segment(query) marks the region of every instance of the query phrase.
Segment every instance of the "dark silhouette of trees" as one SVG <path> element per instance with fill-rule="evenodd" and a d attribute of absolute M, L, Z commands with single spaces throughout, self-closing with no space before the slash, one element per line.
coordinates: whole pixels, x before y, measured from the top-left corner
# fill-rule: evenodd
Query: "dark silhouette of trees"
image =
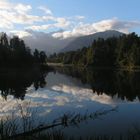
<path fill-rule="evenodd" d="M 15 99 L 16 98 L 24 99 L 24 97 L 26 93 L 27 87 L 31 86 L 33 84 L 36 90 L 40 87 L 44 87 L 45 83 L 46 84 L 45 80 L 46 72 L 43 71 L 42 66 L 43 68 L 42 64 L 46 64 L 46 56 L 45 52 L 41 51 L 38 51 L 36 48 L 34 52 L 32 52 L 30 48 L 25 45 L 24 41 L 19 38 L 20 37 L 15 36 L 11 38 L 7 38 L 9 37 L 5 34 L 7 33 L 2 33 L 0 37 L 0 64 L 1 68 L 0 70 L 2 74 L 0 74 L 0 85 L 1 95 L 6 99 L 7 96 L 10 95 L 14 95 Z M 29 67 L 31 68 L 26 68 Z"/>
<path fill-rule="evenodd" d="M 10 95 L 14 96 L 14 98 L 20 99 L 24 100 L 25 95 L 28 88 L 29 87 L 32 85 L 34 85 L 34 89 L 37 90 L 40 88 L 42 88 L 47 84 L 45 80 L 45 78 L 47 74 L 47 72 L 42 70 L 38 68 L 39 69 L 29 68 L 31 69 L 24 68 L 26 69 L 20 68 L 22 69 L 9 69 L 3 70 L 6 72 L 4 73 L 1 69 L 0 71 L 1 75 L 0 73 L 0 86 L 1 96 L 5 99 L 7 99 L 7 96 Z"/>
<path fill-rule="evenodd" d="M 41 51 L 41 52 L 36 49 L 35 50 L 32 54 L 32 52 L 29 47 L 26 46 L 23 40 L 22 41 L 19 37 L 15 36 L 13 38 L 9 39 L 6 34 L 7 33 L 2 33 L 1 37 L 0 38 L 0 65 L 3 66 L 15 66 L 13 67 L 21 66 L 25 66 L 29 65 L 29 66 L 37 64 L 45 64 L 46 62 L 46 56 L 45 52 Z"/>
<path fill-rule="evenodd" d="M 39 55 L 39 59 L 41 64 L 45 63 L 47 58 L 47 57 L 44 51 L 41 51 Z"/>

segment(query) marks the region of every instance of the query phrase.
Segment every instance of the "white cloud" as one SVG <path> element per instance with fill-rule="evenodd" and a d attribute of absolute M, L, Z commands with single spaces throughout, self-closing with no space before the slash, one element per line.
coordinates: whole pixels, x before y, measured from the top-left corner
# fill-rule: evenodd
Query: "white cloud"
<path fill-rule="evenodd" d="M 65 28 L 69 26 L 70 25 L 70 21 L 69 21 L 64 18 L 58 18 L 56 19 L 57 23 L 53 25 L 55 26 L 53 27 L 64 28 Z"/>
<path fill-rule="evenodd" d="M 0 9 L 7 10 L 9 10 L 14 6 L 10 3 L 6 1 L 8 0 L 0 0 Z"/>
<path fill-rule="evenodd" d="M 5 29 L 12 29 L 15 25 L 20 24 L 24 25 L 25 24 L 33 24 L 35 22 L 39 22 L 43 21 L 42 17 L 35 15 L 28 14 L 28 12 L 32 9 L 31 5 L 27 5 L 19 3 L 15 4 L 5 0 L 6 1 L 2 0 L 4 1 L 0 1 L 0 18 L 1 20 L 0 24 L 0 28 Z"/>
<path fill-rule="evenodd" d="M 34 31 L 47 30 L 53 26 L 50 24 L 46 24 L 48 25 L 42 25 L 38 26 L 40 25 L 36 26 L 31 26 L 24 28 L 27 29 L 34 30 Z"/>
<path fill-rule="evenodd" d="M 30 32 L 19 30 L 12 30 L 14 31 L 10 31 L 11 36 L 12 35 L 16 35 L 20 37 L 21 38 L 29 36 L 32 36 L 32 34 L 28 33 Z"/>
<path fill-rule="evenodd" d="M 76 19 L 81 20 L 85 19 L 85 17 L 83 16 L 77 15 L 79 16 L 75 16 Z"/>
<path fill-rule="evenodd" d="M 40 16 L 37 14 L 34 15 L 30 12 L 34 10 L 33 9 L 32 6 L 28 4 L 18 3 L 11 3 L 10 1 L 6 0 L 0 0 L 0 20 L 1 18 L 0 25 L 0 29 L 5 30 L 5 29 L 10 32 L 10 30 L 17 30 L 17 26 L 21 33 L 20 36 L 25 35 L 25 36 L 30 34 L 24 33 L 27 31 L 22 31 L 28 29 L 36 31 L 42 31 L 44 32 L 53 30 L 54 31 L 60 30 L 61 29 L 65 31 L 61 32 L 55 32 L 52 36 L 52 37 L 60 39 L 68 38 L 72 37 L 76 37 L 93 34 L 97 32 L 101 32 L 107 30 L 115 30 L 127 33 L 132 29 L 136 27 L 140 26 L 140 21 L 126 21 L 120 20 L 116 18 L 102 20 L 98 22 L 90 23 L 81 22 L 85 17 L 81 15 L 78 15 L 70 17 L 62 17 L 54 16 L 52 12 L 48 7 L 42 6 L 38 7 L 34 7 L 34 8 L 38 8 L 38 10 L 42 10 L 44 11 L 44 15 Z"/>
<path fill-rule="evenodd" d="M 66 31 L 62 32 L 55 33 L 54 32 L 53 37 L 60 38 L 76 37 L 81 36 L 93 34 L 97 32 L 101 32 L 107 30 L 116 30 L 121 32 L 128 33 L 130 29 L 134 28 L 135 27 L 140 26 L 140 21 L 125 21 L 119 20 L 116 18 L 112 18 L 114 19 L 109 19 L 100 21 L 95 23 L 88 24 L 80 23 L 75 27 L 71 30 Z"/>
<path fill-rule="evenodd" d="M 12 12 L 10 12 L 5 10 L 1 10 L 0 13 L 0 19 L 2 19 L 2 22 L 0 24 L 3 24 L 4 21 L 4 23 L 7 22 L 13 24 L 14 27 L 14 24 L 33 24 L 35 22 L 39 22 L 43 20 L 38 16 L 31 15 L 25 14 L 18 14 L 15 12 L 10 11 Z M 7 28 L 7 26 L 4 27 Z"/>
<path fill-rule="evenodd" d="M 43 16 L 42 19 L 47 22 L 48 21 L 53 20 L 51 21 L 55 21 L 55 17 L 51 16 Z"/>
<path fill-rule="evenodd" d="M 0 24 L 0 28 L 5 29 L 12 29 L 19 24 L 23 25 L 24 27 L 24 29 L 31 29 L 37 31 L 44 30 L 48 30 L 50 28 L 66 28 L 70 25 L 70 21 L 69 21 L 62 17 L 56 17 L 52 16 L 52 14 L 51 10 L 46 7 L 42 6 L 38 7 L 38 9 L 45 11 L 46 15 L 41 16 L 29 14 L 29 13 L 32 9 L 31 5 L 27 5 L 20 3 L 9 3 L 11 2 L 6 0 L 4 1 L 0 1 L 0 19 L 2 19 Z M 46 24 L 46 22 L 50 22 L 49 21 L 53 22 L 50 24 Z M 28 25 L 29 24 L 32 26 L 26 27 L 24 26 Z M 37 25 L 34 24 L 39 22 L 41 23 Z"/>
<path fill-rule="evenodd" d="M 52 21 L 54 23 L 41 25 L 36 25 L 25 27 L 25 29 L 30 29 L 36 31 L 38 31 L 45 30 L 45 31 L 49 29 L 50 28 L 59 28 L 64 29 L 69 27 L 70 25 L 70 21 L 69 21 L 64 18 L 57 18 L 50 16 L 46 17 L 48 16 L 44 17 L 43 18 L 43 19 L 48 21 Z"/>
<path fill-rule="evenodd" d="M 37 8 L 45 12 L 46 14 L 51 15 L 52 15 L 52 11 L 48 8 L 44 6 L 40 6 Z"/>
<path fill-rule="evenodd" d="M 3 18 L 1 18 L 0 23 L 0 28 L 4 29 L 2 28 L 11 29 L 14 27 L 12 23 L 10 21 L 6 20 Z"/>
<path fill-rule="evenodd" d="M 57 32 L 52 35 L 53 37 L 58 38 L 62 38 L 63 39 L 76 36 L 77 35 L 75 35 L 70 31 L 65 31 L 63 32 Z"/>
<path fill-rule="evenodd" d="M 33 8 L 29 5 L 26 5 L 21 3 L 15 4 L 8 2 L 10 1 L 4 0 L 0 0 L 0 10 L 4 10 L 13 11 L 13 10 L 21 14 L 25 13 L 32 9 Z"/>
<path fill-rule="evenodd" d="M 14 9 L 18 12 L 18 13 L 23 14 L 27 13 L 28 11 L 32 9 L 33 8 L 29 5 L 17 4 Z"/>

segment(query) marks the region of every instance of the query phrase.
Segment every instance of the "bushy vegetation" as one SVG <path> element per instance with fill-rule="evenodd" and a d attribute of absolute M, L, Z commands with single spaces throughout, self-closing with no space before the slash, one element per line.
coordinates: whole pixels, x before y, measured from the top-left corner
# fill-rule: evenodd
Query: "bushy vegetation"
<path fill-rule="evenodd" d="M 106 115 L 112 112 L 116 112 L 118 109 L 117 107 L 106 110 L 102 109 L 95 112 L 89 113 L 87 112 L 83 114 L 78 113 L 67 113 L 57 118 L 51 123 L 46 123 L 48 124 L 42 123 L 44 124 L 37 123 L 38 121 L 36 117 L 37 110 L 35 111 L 31 108 L 30 103 L 27 102 L 25 107 L 20 104 L 18 104 L 18 111 L 19 109 L 18 115 L 15 113 L 13 111 L 11 115 L 0 116 L 0 140 L 19 140 L 17 139 L 23 140 L 27 139 L 31 140 L 35 138 L 40 139 L 42 138 L 43 140 L 46 139 L 54 140 L 56 139 L 60 140 L 63 138 L 64 140 L 64 136 L 62 132 L 60 131 L 54 131 L 55 129 L 53 128 L 58 128 L 61 130 L 63 130 L 59 128 L 67 128 L 71 126 L 76 126 L 78 127 L 80 123 L 88 121 L 97 119 Z M 53 130 L 52 133 L 50 133 L 51 131 L 49 130 Z"/>
<path fill-rule="evenodd" d="M 37 64 L 42 64 L 46 62 L 46 56 L 45 52 L 41 51 L 41 52 L 36 49 L 35 50 L 33 53 L 31 52 L 30 48 L 25 45 L 24 41 L 20 39 L 16 36 L 12 37 L 14 38 L 8 39 L 6 33 L 2 33 L 2 34 L 0 38 L 0 65 L 3 66 L 21 66 Z"/>
<path fill-rule="evenodd" d="M 132 34 L 124 35 L 120 36 L 119 38 L 117 37 L 112 37 L 105 40 L 106 39 L 99 38 L 98 40 L 94 40 L 91 46 L 87 47 L 85 47 L 82 49 L 76 51 L 72 51 L 63 53 L 56 54 L 56 53 L 50 56 L 49 61 L 51 62 L 68 64 L 81 65 L 87 66 L 106 67 L 125 67 L 130 68 L 130 69 L 135 67 L 140 66 L 140 37 L 139 37 L 134 33 L 130 33 Z"/>
<path fill-rule="evenodd" d="M 84 122 L 86 123 L 91 120 L 101 119 L 101 118 L 110 113 L 112 113 L 118 111 L 118 107 L 113 108 L 108 110 L 104 110 L 102 109 L 95 112 L 82 114 L 68 113 L 65 114 L 61 116 L 52 122 L 53 123 L 47 124 L 35 125 L 36 119 L 35 115 L 36 111 L 35 112 L 27 105 L 31 105 L 28 102 L 25 108 L 19 104 L 19 112 L 18 116 L 21 118 L 19 120 L 14 113 L 12 116 L 5 116 L 4 118 L 0 118 L 0 140 L 50 140 L 117 140 L 115 139 L 122 140 L 139 140 L 140 136 L 140 131 L 139 126 L 133 126 L 130 134 L 126 135 L 121 135 L 115 136 L 109 135 L 95 134 L 93 130 L 93 136 L 80 136 L 80 134 L 77 136 L 71 136 L 64 132 L 66 131 L 64 130 L 70 127 L 79 127 L 80 123 Z"/>

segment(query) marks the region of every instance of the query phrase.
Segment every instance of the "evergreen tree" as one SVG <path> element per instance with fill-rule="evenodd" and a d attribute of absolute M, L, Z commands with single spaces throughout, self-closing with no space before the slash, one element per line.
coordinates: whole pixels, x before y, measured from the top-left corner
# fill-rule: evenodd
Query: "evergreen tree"
<path fill-rule="evenodd" d="M 83 65 L 87 66 L 104 67 L 127 67 L 130 69 L 140 66 L 140 37 L 134 33 L 130 33 L 132 34 L 124 35 L 123 35 L 119 37 L 112 37 L 105 40 L 101 38 L 97 39 L 99 40 L 94 40 L 91 46 L 86 48 L 86 47 L 80 50 L 74 51 L 58 54 L 53 55 L 53 57 L 51 57 L 47 60 L 51 60 L 51 62 L 61 62 L 66 64 Z"/>
<path fill-rule="evenodd" d="M 41 51 L 40 53 L 37 49 L 34 51 L 34 54 L 32 54 L 30 48 L 26 46 L 26 45 L 23 40 L 19 39 L 19 37 L 15 36 L 8 41 L 8 38 L 6 34 L 4 33 L 3 32 L 0 38 L 0 65 L 3 66 L 16 66 L 14 67 L 29 65 L 37 64 L 41 64 L 46 62 L 46 56 L 45 52 Z"/>

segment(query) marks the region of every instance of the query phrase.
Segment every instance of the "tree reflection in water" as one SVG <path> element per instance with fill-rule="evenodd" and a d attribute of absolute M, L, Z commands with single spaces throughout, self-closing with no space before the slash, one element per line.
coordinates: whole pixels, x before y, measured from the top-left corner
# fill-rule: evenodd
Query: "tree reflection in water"
<path fill-rule="evenodd" d="M 45 78 L 47 74 L 47 72 L 42 70 L 36 69 L 13 69 L 7 70 L 1 70 L 0 77 L 0 86 L 1 96 L 6 100 L 8 95 L 12 95 L 16 98 L 21 99 L 23 100 L 25 96 L 28 86 L 29 88 L 33 83 L 34 88 L 37 90 L 39 88 L 43 88 L 46 84 Z"/>
<path fill-rule="evenodd" d="M 87 69 L 83 69 L 71 67 L 55 67 L 56 71 L 79 79 L 85 84 L 89 84 L 91 87 L 94 94 L 95 92 L 99 95 L 104 93 L 112 97 L 116 96 L 117 94 L 117 97 L 122 99 L 123 100 L 128 99 L 126 100 L 132 101 L 136 99 L 137 97 L 140 101 L 140 72 L 133 72 L 117 70 L 99 69 L 91 69 L 93 68 Z"/>

